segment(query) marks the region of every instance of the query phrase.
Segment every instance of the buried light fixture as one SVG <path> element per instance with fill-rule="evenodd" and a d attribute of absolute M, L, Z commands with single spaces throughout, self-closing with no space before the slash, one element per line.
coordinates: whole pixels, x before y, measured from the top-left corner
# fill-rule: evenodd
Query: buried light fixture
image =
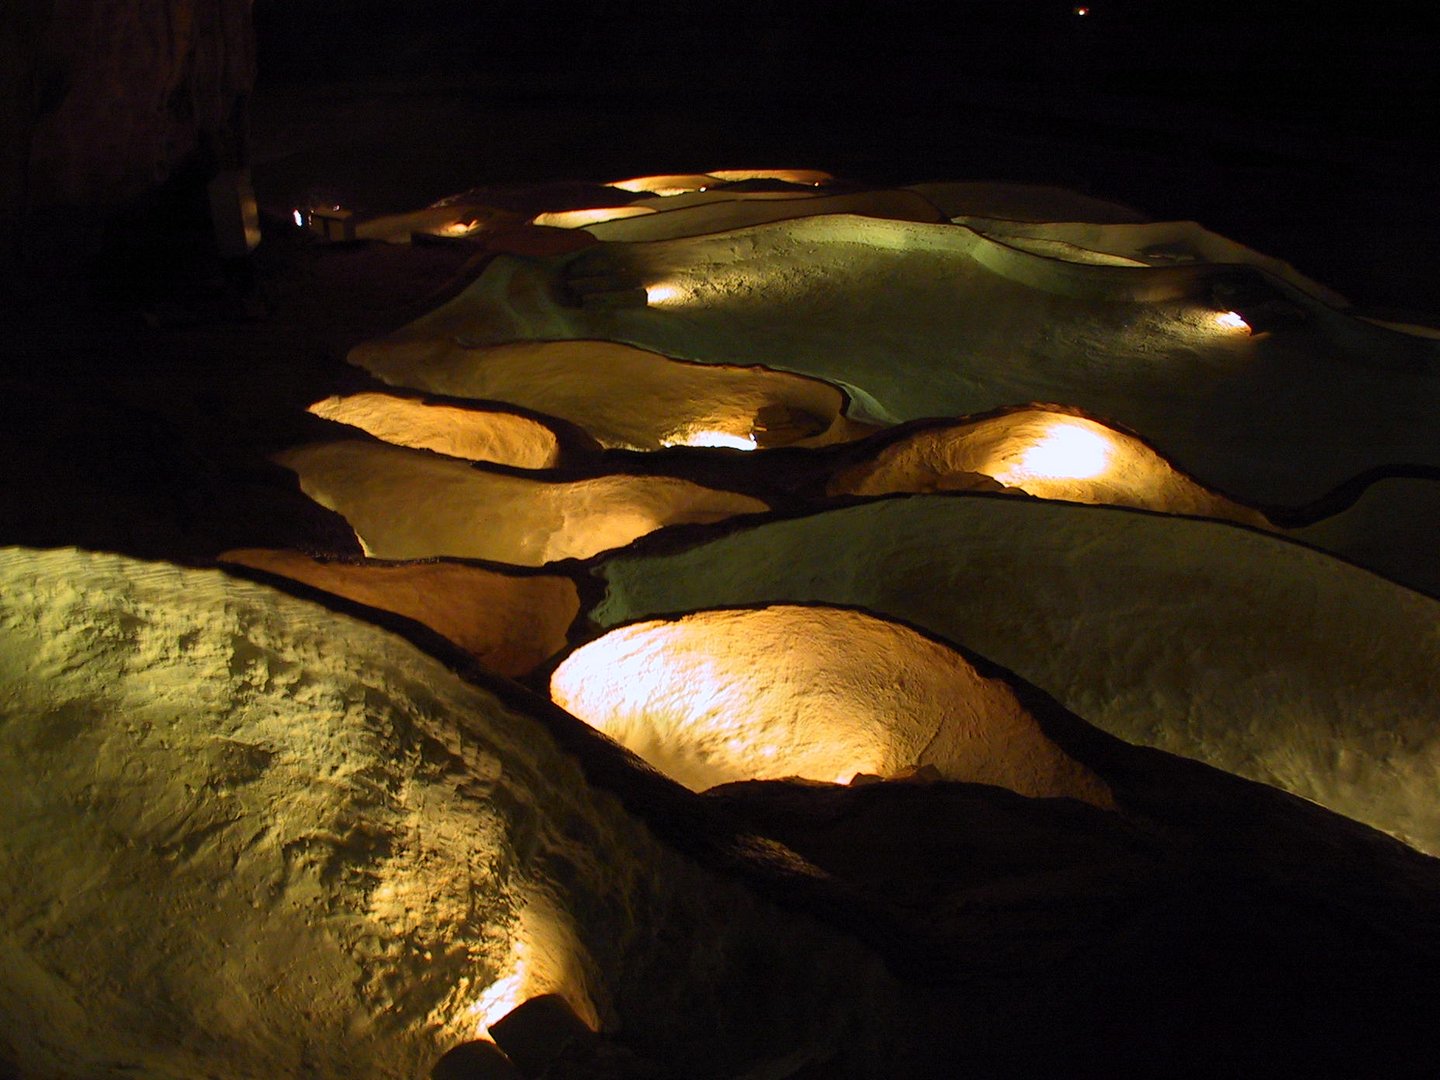
<path fill-rule="evenodd" d="M 1243 316 L 1234 310 L 1229 310 L 1216 314 L 1214 323 L 1226 329 L 1250 331 L 1250 326 Z"/>

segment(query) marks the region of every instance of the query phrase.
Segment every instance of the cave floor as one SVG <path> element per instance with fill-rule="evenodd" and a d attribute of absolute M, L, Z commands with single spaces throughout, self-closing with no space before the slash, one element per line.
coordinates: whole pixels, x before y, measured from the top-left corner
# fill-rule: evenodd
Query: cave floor
<path fill-rule="evenodd" d="M 227 548 L 268 547 L 345 555 L 359 551 L 348 525 L 304 497 L 268 456 L 326 431 L 304 408 L 320 397 L 368 384 L 343 358 L 352 345 L 403 324 L 456 290 L 476 253 L 462 246 L 317 245 L 285 228 L 287 208 L 319 189 L 375 212 L 411 209 L 470 186 L 609 179 L 652 171 L 754 164 L 811 166 L 881 182 L 979 177 L 1064 183 L 1164 215 L 1181 212 L 1351 294 L 1365 310 L 1417 319 L 1440 313 L 1440 253 L 1435 204 L 1389 160 L 1347 155 L 1342 170 L 1284 155 L 1220 162 L 1202 150 L 1176 158 L 1126 138 L 1092 140 L 1082 122 L 1058 139 L 1020 105 L 1003 112 L 980 86 L 964 131 L 936 150 L 933 116 L 909 118 L 884 131 L 872 113 L 806 130 L 803 116 L 779 113 L 740 136 L 727 112 L 631 107 L 623 97 L 588 111 L 536 89 L 525 101 L 507 100 L 492 83 L 264 89 L 257 102 L 254 173 L 269 233 L 253 261 L 253 280 L 228 278 L 220 267 L 121 299 L 51 292 L 8 336 L 0 393 L 9 410 L 0 438 L 9 478 L 0 509 L 0 543 L 35 547 L 70 546 L 204 565 Z M 1394 923 L 1378 922 L 1372 940 L 1350 936 L 1358 917 L 1295 866 L 1283 888 L 1263 873 L 1264 841 L 1234 859 L 1223 830 L 1265 821 L 1266 808 L 1216 824 L 1178 864 L 1120 825 L 1084 832 L 1081 811 L 1058 809 L 1052 822 L 1021 812 L 952 850 L 915 836 L 886 856 L 919 864 L 908 895 L 883 902 L 923 913 L 953 880 L 949 858 L 969 865 L 975 849 L 993 845 L 997 876 L 1031 872 L 997 836 L 1050 845 L 1060 862 L 1111 859 L 1125 888 L 1087 881 L 1102 924 L 1148 861 L 1163 860 L 1167 875 L 1145 895 L 1147 920 L 1118 968 L 1105 970 L 1095 942 L 1082 942 L 1030 1005 L 1009 1004 L 993 1045 L 975 1047 L 975 1060 L 996 1066 L 1036 1023 L 1054 1026 L 1016 1068 L 1053 1066 L 1068 1054 L 1101 1054 L 1111 1039 L 1130 1039 L 1137 1061 L 1203 1050 L 1212 1032 L 1246 1031 L 1256 1044 L 1233 1048 L 1237 1061 L 1260 1061 L 1267 1024 L 1291 1024 L 1295 1055 L 1336 1020 L 1336 1003 L 1353 994 L 1357 1006 L 1344 1020 L 1358 1062 L 1372 1032 L 1395 1067 L 1405 1014 L 1381 1015 L 1387 1003 L 1435 990 L 1419 964 L 1402 969 L 1389 963 L 1420 900 L 1393 900 Z M 737 789 L 722 794 L 731 811 L 851 880 L 866 904 L 884 891 L 881 870 L 854 860 L 852 849 L 913 823 L 918 788 L 833 796 L 811 790 Z M 915 1027 L 938 1026 L 966 1001 L 942 990 L 918 999 Z M 1405 855 L 1393 888 L 1423 896 L 1435 875 Z M 1153 988 L 1198 1010 L 1158 1024 Z M 900 963 L 930 940 L 911 926 L 892 945 Z M 941 927 L 961 941 L 983 939 L 985 921 Z M 1151 131 L 1158 122 L 1141 110 L 1127 115 L 1126 131 Z M 1107 1002 L 1113 1022 L 1100 1023 L 1086 996 Z M 1307 957 L 1324 953 L 1318 980 L 1307 982 Z M 1298 984 L 1306 991 L 1289 1003 L 1272 997 Z M 1270 1002 L 1240 1024 L 1235 1010 Z M 917 1071 L 941 1069 L 917 1050 Z M 1230 904 L 1249 888 L 1255 903 Z"/>

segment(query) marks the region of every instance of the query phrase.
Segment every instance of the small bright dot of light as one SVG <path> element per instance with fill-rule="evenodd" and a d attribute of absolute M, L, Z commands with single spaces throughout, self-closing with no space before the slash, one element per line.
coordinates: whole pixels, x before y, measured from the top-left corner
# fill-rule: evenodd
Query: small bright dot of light
<path fill-rule="evenodd" d="M 292 217 L 297 227 L 304 227 L 304 218 L 302 212 L 297 208 L 292 211 Z"/>
<path fill-rule="evenodd" d="M 646 287 L 647 303 L 651 305 L 661 305 L 672 302 L 680 298 L 681 292 L 678 287 L 668 284 L 658 284 Z"/>
<path fill-rule="evenodd" d="M 1218 325 L 1228 329 L 1249 330 L 1248 324 L 1240 314 L 1234 311 L 1228 311 L 1216 315 L 1215 320 Z"/>
<path fill-rule="evenodd" d="M 1080 6 L 1074 8 L 1074 14 L 1082 17 L 1088 15 L 1090 11 L 1089 7 Z"/>

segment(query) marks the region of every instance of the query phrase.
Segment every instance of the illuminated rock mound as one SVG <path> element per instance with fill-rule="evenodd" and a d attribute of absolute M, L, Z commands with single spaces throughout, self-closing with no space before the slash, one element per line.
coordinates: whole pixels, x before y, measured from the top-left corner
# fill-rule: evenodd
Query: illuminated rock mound
<path fill-rule="evenodd" d="M 691 361 L 775 367 L 825 380 L 850 394 L 854 419 L 881 422 L 975 413 L 1036 401 L 1061 403 L 1135 432 L 1184 472 L 1251 505 L 1298 507 L 1312 502 L 1359 474 L 1404 463 L 1440 468 L 1432 418 L 1440 404 L 1440 345 L 1353 319 L 1257 268 L 1199 264 L 1136 267 L 1082 265 L 1026 252 L 960 227 L 829 214 L 682 240 L 604 245 L 549 259 L 497 258 L 464 293 L 391 338 L 356 348 L 351 359 L 372 371 L 384 368 L 388 351 L 416 353 L 517 340 L 610 339 Z"/>
<path fill-rule="evenodd" d="M 763 368 L 687 363 L 618 343 L 599 341 L 524 342 L 476 348 L 424 335 L 390 338 L 385 344 L 357 349 L 355 359 L 388 384 L 460 397 L 510 403 L 572 422 L 606 447 L 651 450 L 673 445 L 726 445 L 743 449 L 781 445 L 822 445 L 856 437 L 871 429 L 845 419 L 845 395 L 819 380 Z"/>
<path fill-rule="evenodd" d="M 554 468 L 560 461 L 560 445 L 554 431 L 532 418 L 496 410 L 472 409 L 371 392 L 329 397 L 312 405 L 308 411 L 326 419 L 358 428 L 392 445 L 429 450 L 449 456 L 528 469 Z"/>
<path fill-rule="evenodd" d="M 877 218 L 927 222 L 944 220 L 937 209 L 917 193 L 900 191 L 872 191 L 831 195 L 800 193 L 785 197 L 741 198 L 720 189 L 712 201 L 694 202 L 678 208 L 658 202 L 652 208 L 661 213 L 631 214 L 582 225 L 593 237 L 608 242 L 647 242 L 703 235 L 753 226 L 767 222 L 830 214 L 853 214 Z M 642 203 L 636 209 L 651 207 Z"/>
<path fill-rule="evenodd" d="M 457 238 L 512 226 L 524 220 L 522 216 L 471 203 L 462 202 L 438 204 L 414 211 L 379 216 L 357 223 L 355 230 L 357 239 L 381 241 L 394 244 L 409 244 L 415 234 L 453 238 Z M 296 213 L 304 220 L 304 211 L 297 209 Z"/>
<path fill-rule="evenodd" d="M 758 610 L 705 611 L 673 621 L 644 622 L 613 630 L 568 656 L 551 677 L 553 700 L 694 790 L 738 780 L 794 777 L 846 784 L 859 774 L 887 776 L 929 765 L 944 779 L 1004 786 L 1027 796 L 1077 798 L 1103 807 L 1112 804 L 1106 783 L 1051 742 L 1003 680 L 979 673 L 962 655 L 907 628 L 853 610 L 779 605 Z"/>
<path fill-rule="evenodd" d="M 599 223 L 655 213 L 657 208 L 641 203 L 620 206 L 599 207 L 543 212 L 531 219 L 533 224 L 554 228 L 583 229 Z"/>
<path fill-rule="evenodd" d="M 662 174 L 637 177 L 612 182 L 609 186 L 620 190 L 664 197 L 682 196 L 686 194 L 702 192 L 714 187 L 748 181 L 771 181 L 786 185 L 819 187 L 834 180 L 834 176 L 821 170 L 788 168 L 762 169 L 720 169 L 705 173 L 687 174 Z"/>
<path fill-rule="evenodd" d="M 524 574 L 453 562 L 390 563 L 368 560 L 360 562 L 326 561 L 287 551 L 237 550 L 220 555 L 221 563 L 248 567 L 302 583 L 337 596 L 411 619 L 431 629 L 470 654 L 481 665 L 504 676 L 522 676 L 567 646 L 566 632 L 581 606 L 574 582 L 568 577 Z"/>
<path fill-rule="evenodd" d="M 566 558 L 584 558 L 628 543 L 665 525 L 710 522 L 767 509 L 766 504 L 749 496 L 712 490 L 679 478 L 614 474 L 571 480 L 489 470 L 436 454 L 359 441 L 306 445 L 277 455 L 276 460 L 299 475 L 302 490 L 320 504 L 341 514 L 352 525 L 366 555 L 383 559 L 417 559 L 446 555 L 536 566 Z"/>
<path fill-rule="evenodd" d="M 1220 522 L 992 496 L 907 496 L 758 524 L 669 552 L 661 545 L 611 556 L 598 565 L 608 591 L 591 615 L 602 627 L 705 608 L 778 603 L 838 603 L 901 619 L 985 656 L 1053 695 L 1080 716 L 1123 739 L 1171 751 L 1289 790 L 1440 854 L 1440 710 L 1440 603 L 1304 546 Z"/>
<path fill-rule="evenodd" d="M 905 492 L 927 492 L 973 488 L 976 476 L 987 477 L 1001 485 L 1043 499 L 1128 506 L 1175 514 L 1230 519 L 1256 525 L 1267 524 L 1263 515 L 1210 491 L 1178 472 L 1138 439 L 1091 420 L 1052 409 L 1029 408 L 953 425 L 922 428 L 886 445 L 871 460 L 849 468 L 830 481 L 830 494 L 876 495 Z"/>
<path fill-rule="evenodd" d="M 709 214 L 756 214 L 769 221 L 768 214 L 778 214 L 780 218 L 798 216 L 795 209 L 787 209 L 787 204 L 806 204 L 826 196 L 810 187 L 785 186 L 768 190 L 754 190 L 722 185 L 665 194 L 637 194 L 634 200 L 618 207 L 602 203 L 583 208 L 544 211 L 531 218 L 532 224 L 592 232 L 592 226 L 601 226 L 596 238 L 615 239 L 620 237 L 606 235 L 612 222 L 618 227 L 626 219 L 665 213 L 678 213 L 673 223 L 704 221 Z M 923 220 L 937 220 L 938 210 L 931 207 L 924 214 Z M 922 204 L 913 200 L 923 198 L 912 194 L 906 205 L 918 207 Z M 699 211 L 698 215 L 685 214 L 681 211 Z M 766 204 L 778 204 L 773 211 Z"/>
<path fill-rule="evenodd" d="M 415 1080 L 447 1049 L 533 994 L 559 991 L 590 1023 L 620 1031 L 688 1076 L 740 1075 L 780 1046 L 801 1056 L 866 1023 L 854 1010 L 884 978 L 853 944 L 771 907 L 656 842 L 650 830 L 593 787 L 535 714 L 455 675 L 393 634 L 225 575 L 64 550 L 39 553 L 10 549 L 0 554 L 0 667 L 7 699 L 0 734 L 0 823 L 6 837 L 0 886 L 0 991 L 6 1006 L 6 1060 L 24 1076 L 376 1077 Z"/>
<path fill-rule="evenodd" d="M 1087 255 L 1104 255 L 1135 266 L 1165 266 L 1195 264 L 1256 267 L 1333 308 L 1348 308 L 1348 301 L 1337 292 L 1299 273 L 1287 262 L 1255 251 L 1188 221 L 1129 223 L 1084 221 L 1019 221 L 963 214 L 950 220 L 1007 244 L 1060 258 L 1072 257 L 1085 262 Z"/>

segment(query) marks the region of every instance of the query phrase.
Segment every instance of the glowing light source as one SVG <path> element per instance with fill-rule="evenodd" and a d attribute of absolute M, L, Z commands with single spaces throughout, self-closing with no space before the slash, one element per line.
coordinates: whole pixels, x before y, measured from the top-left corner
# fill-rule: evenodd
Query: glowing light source
<path fill-rule="evenodd" d="M 292 217 L 296 226 L 303 228 L 305 224 L 304 217 L 301 210 L 297 208 L 292 210 Z"/>
<path fill-rule="evenodd" d="M 465 236 L 477 230 L 480 225 L 479 220 L 471 220 L 467 222 L 456 221 L 442 226 L 438 231 L 440 235 L 451 237 Z"/>
<path fill-rule="evenodd" d="M 1051 428 L 1043 437 L 1022 451 L 1013 465 L 994 474 L 995 479 L 1004 484 L 1012 486 L 1029 479 L 1091 479 L 1103 473 L 1108 467 L 1112 448 L 1109 440 L 1099 432 L 1071 423 L 1060 423 Z"/>
<path fill-rule="evenodd" d="M 653 306 L 663 305 L 675 302 L 682 298 L 682 290 L 674 284 L 662 283 L 654 285 L 647 286 L 645 290 L 648 304 Z"/>
<path fill-rule="evenodd" d="M 680 446 L 740 449 L 738 450 L 755 450 L 758 444 L 753 434 L 741 435 L 715 430 L 704 430 L 680 434 L 668 440 L 662 440 L 662 445 L 669 447 Z"/>
<path fill-rule="evenodd" d="M 1082 17 L 1087 16 L 1090 12 L 1090 8 L 1085 6 L 1077 6 L 1072 10 L 1076 16 Z"/>
<path fill-rule="evenodd" d="M 1248 331 L 1250 327 L 1246 320 L 1237 312 L 1232 310 L 1220 313 L 1215 316 L 1216 324 L 1227 329 Z"/>

